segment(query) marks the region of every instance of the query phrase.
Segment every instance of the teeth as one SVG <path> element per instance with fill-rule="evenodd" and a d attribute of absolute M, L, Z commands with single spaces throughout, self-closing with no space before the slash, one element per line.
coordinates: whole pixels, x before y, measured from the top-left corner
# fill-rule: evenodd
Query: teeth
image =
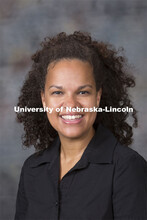
<path fill-rule="evenodd" d="M 67 119 L 71 120 L 78 119 L 82 117 L 82 115 L 71 115 L 73 116 L 69 115 L 63 115 L 62 117 L 63 119 Z"/>

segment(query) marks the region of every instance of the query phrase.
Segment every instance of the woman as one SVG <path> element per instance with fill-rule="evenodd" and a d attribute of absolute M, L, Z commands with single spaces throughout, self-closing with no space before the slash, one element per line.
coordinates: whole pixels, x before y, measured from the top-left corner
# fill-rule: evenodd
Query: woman
<path fill-rule="evenodd" d="M 22 168 L 17 197 L 15 220 L 52 220 L 56 219 L 69 220 L 93 220 L 108 219 L 135 220 L 147 219 L 147 196 L 146 185 L 147 163 L 138 153 L 128 147 L 132 143 L 133 127 L 137 127 L 137 119 L 135 108 L 132 113 L 122 111 L 120 112 L 106 112 L 104 107 L 123 108 L 128 107 L 133 108 L 131 101 L 128 94 L 128 88 L 134 86 L 135 82 L 132 76 L 127 71 L 125 58 L 118 53 L 111 45 L 101 42 L 92 40 L 89 35 L 81 32 L 75 32 L 69 36 L 63 32 L 52 38 L 46 38 L 42 44 L 42 48 L 32 56 L 33 64 L 32 68 L 22 88 L 18 104 L 19 107 L 51 108 L 52 112 L 24 112 L 17 113 L 17 120 L 24 125 L 25 134 L 23 140 L 23 144 L 28 147 L 33 145 L 37 152 L 29 157 L 25 162 Z M 91 109 L 95 106 L 105 110 L 101 112 L 91 111 L 83 111 L 83 109 Z M 128 123 L 128 118 L 132 118 L 133 126 Z M 66 111 L 71 108 L 73 111 Z M 78 107 L 81 111 L 76 111 Z"/>

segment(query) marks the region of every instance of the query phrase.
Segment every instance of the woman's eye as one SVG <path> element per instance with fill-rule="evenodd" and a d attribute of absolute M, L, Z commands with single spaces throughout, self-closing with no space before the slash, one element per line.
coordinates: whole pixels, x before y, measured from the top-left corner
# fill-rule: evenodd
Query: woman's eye
<path fill-rule="evenodd" d="M 55 91 L 51 93 L 57 95 L 59 95 L 63 93 L 60 91 Z"/>
<path fill-rule="evenodd" d="M 89 94 L 89 92 L 87 91 L 80 91 L 79 93 L 83 95 L 85 94 Z"/>

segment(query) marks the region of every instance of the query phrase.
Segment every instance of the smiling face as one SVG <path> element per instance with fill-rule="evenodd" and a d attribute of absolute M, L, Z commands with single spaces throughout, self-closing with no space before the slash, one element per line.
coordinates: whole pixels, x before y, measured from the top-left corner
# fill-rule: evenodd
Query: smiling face
<path fill-rule="evenodd" d="M 42 102 L 44 107 L 53 108 L 53 112 L 47 114 L 49 121 L 52 126 L 58 133 L 61 139 L 64 135 L 64 138 L 82 138 L 88 134 L 93 131 L 93 125 L 96 118 L 96 112 L 66 112 L 66 107 L 70 107 L 73 108 L 77 107 L 82 108 L 87 108 L 96 107 L 99 105 L 101 94 L 101 90 L 98 92 L 96 92 L 96 88 L 92 66 L 88 62 L 84 62 L 80 60 L 76 59 L 63 59 L 55 63 L 51 63 L 48 68 L 48 72 L 46 78 L 45 87 L 44 92 L 41 93 Z M 56 112 L 55 108 L 60 108 L 63 107 L 63 112 Z"/>

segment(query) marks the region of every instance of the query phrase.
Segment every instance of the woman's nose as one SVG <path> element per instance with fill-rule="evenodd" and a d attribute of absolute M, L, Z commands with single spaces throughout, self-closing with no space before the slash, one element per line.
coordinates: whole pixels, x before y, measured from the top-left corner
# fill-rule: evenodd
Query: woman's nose
<path fill-rule="evenodd" d="M 63 104 L 63 107 L 73 107 L 71 108 L 77 107 L 77 101 L 75 97 L 76 96 L 69 95 L 71 96 L 66 97 Z"/>

